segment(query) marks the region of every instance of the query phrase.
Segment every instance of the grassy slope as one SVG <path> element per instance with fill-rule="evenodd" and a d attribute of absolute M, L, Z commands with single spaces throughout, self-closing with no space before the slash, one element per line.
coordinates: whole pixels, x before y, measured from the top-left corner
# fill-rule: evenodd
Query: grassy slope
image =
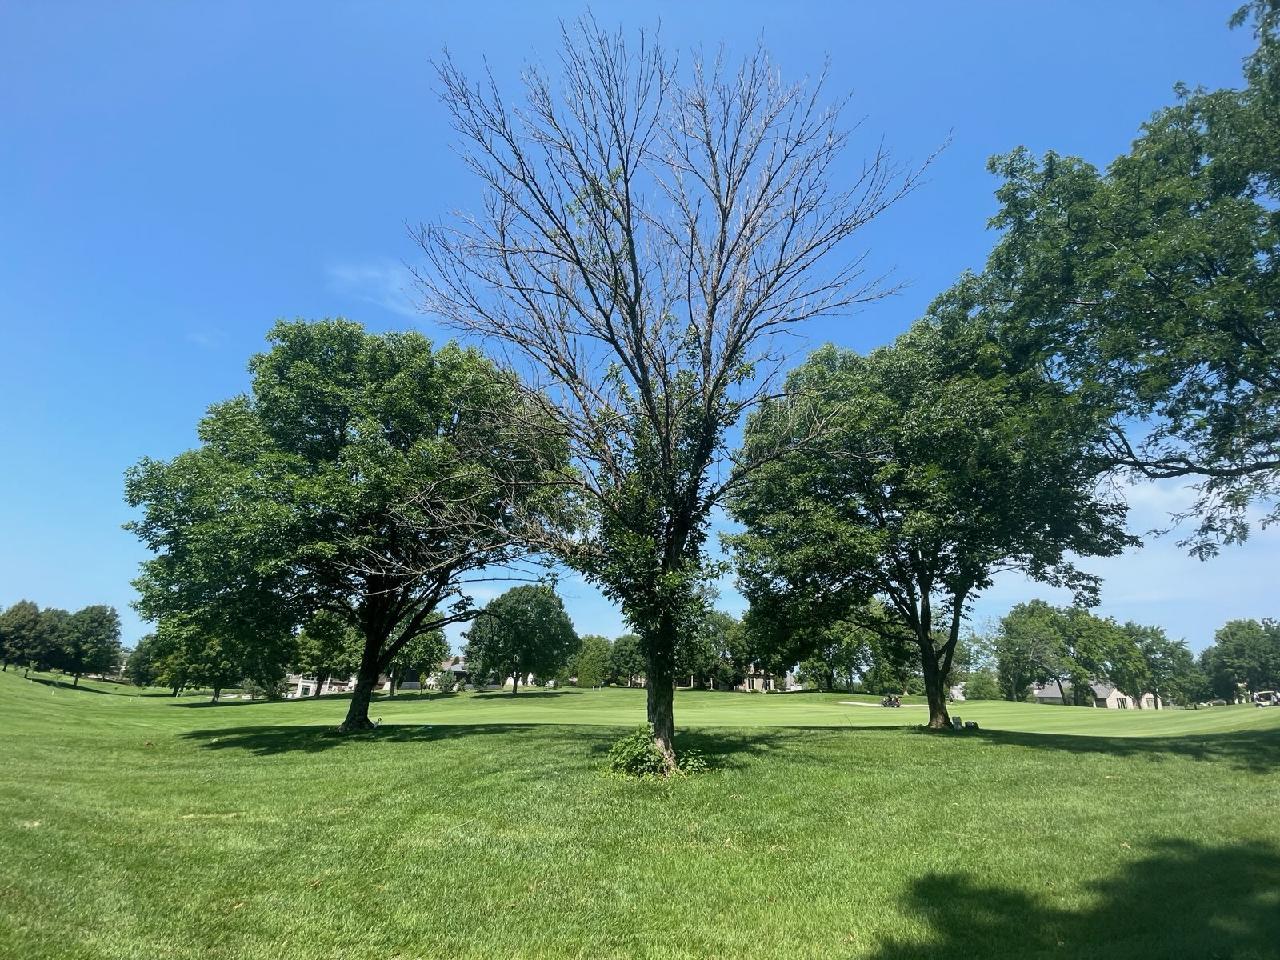
<path fill-rule="evenodd" d="M 919 734 L 920 711 L 847 706 L 834 697 L 679 694 L 676 713 L 686 740 L 717 756 L 716 772 L 668 784 L 623 782 L 600 773 L 609 740 L 643 718 L 643 691 L 610 690 L 378 702 L 384 728 L 358 741 L 329 735 L 346 705 L 340 700 L 206 707 L 199 700 L 125 696 L 30 683 L 6 672 L 0 685 L 0 957 L 166 958 L 299 957 L 719 956 L 921 958 L 1007 956 L 1271 957 L 1280 955 L 1280 711 L 1249 708 L 1128 713 L 998 703 L 963 705 L 956 711 L 985 729 L 965 737 Z"/>

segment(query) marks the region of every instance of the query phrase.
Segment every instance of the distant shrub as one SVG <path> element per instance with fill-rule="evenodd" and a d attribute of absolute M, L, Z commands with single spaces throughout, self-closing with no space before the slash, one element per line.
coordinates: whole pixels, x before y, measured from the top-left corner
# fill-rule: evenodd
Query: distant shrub
<path fill-rule="evenodd" d="M 442 693 L 450 693 L 460 689 L 462 685 L 458 682 L 456 674 L 452 671 L 446 670 L 437 671 L 433 676 L 436 689 Z"/>
<path fill-rule="evenodd" d="M 280 700 L 284 698 L 287 692 L 287 684 L 282 680 L 263 684 L 251 679 L 245 679 L 241 685 L 241 689 L 252 699 Z"/>
<path fill-rule="evenodd" d="M 970 674 L 964 685 L 964 697 L 966 701 L 998 700 L 1002 698 L 998 682 L 994 674 L 988 670 L 979 670 Z"/>

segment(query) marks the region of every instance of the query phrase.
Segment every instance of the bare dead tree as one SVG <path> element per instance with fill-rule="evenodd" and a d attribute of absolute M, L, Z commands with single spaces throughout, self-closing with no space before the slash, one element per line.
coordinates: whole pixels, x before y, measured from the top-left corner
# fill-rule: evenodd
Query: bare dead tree
<path fill-rule="evenodd" d="M 674 770 L 673 665 L 677 635 L 706 575 L 705 536 L 711 512 L 754 465 L 729 450 L 725 434 L 773 390 L 785 358 L 776 335 L 799 322 L 883 297 L 890 289 L 865 272 L 865 254 L 847 249 L 854 234 L 914 187 L 921 171 L 898 167 L 879 144 L 859 166 L 845 160 L 854 131 L 840 125 L 843 102 L 824 106 L 823 81 L 785 85 L 762 47 L 732 70 L 721 56 L 682 73 L 651 35 L 631 41 L 586 17 L 562 28 L 559 84 L 539 67 L 525 70 L 523 104 L 508 104 L 491 74 L 476 85 L 448 56 L 437 66 L 444 100 L 463 143 L 463 157 L 485 188 L 482 213 L 418 231 L 427 265 L 416 273 L 428 311 L 499 350 L 567 442 L 573 465 L 561 480 L 575 491 L 592 519 L 571 534 L 548 534 L 544 544 L 615 599 L 644 643 L 648 662 L 648 714 L 656 744 Z"/>

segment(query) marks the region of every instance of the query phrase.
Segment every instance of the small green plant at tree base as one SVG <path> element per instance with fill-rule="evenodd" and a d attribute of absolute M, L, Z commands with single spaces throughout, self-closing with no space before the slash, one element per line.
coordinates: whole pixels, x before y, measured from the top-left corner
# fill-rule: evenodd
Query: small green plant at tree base
<path fill-rule="evenodd" d="M 611 772 L 639 778 L 667 776 L 666 762 L 655 744 L 652 733 L 647 725 L 642 725 L 631 733 L 614 742 L 609 751 L 609 768 Z M 678 755 L 678 774 L 702 773 L 710 769 L 709 762 L 701 751 L 683 748 Z"/>

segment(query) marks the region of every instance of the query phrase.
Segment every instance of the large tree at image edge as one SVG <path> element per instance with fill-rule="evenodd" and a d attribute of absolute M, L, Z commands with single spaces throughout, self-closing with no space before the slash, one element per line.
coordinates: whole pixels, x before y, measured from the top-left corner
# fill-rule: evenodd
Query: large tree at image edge
<path fill-rule="evenodd" d="M 674 770 L 674 672 L 678 636 L 698 610 L 707 568 L 704 548 L 709 514 L 754 465 L 729 453 L 724 436 L 768 391 L 781 361 L 772 335 L 798 322 L 880 296 L 883 288 L 862 276 L 859 256 L 845 249 L 847 240 L 912 186 L 915 177 L 894 167 L 882 151 L 857 165 L 842 163 L 850 134 L 821 99 L 823 84 L 785 86 L 762 50 L 734 69 L 696 59 L 683 75 L 649 35 L 630 41 L 603 30 L 589 16 L 564 29 L 558 85 L 536 66 L 524 70 L 524 103 L 509 106 L 491 75 L 476 85 L 448 58 L 439 67 L 443 100 L 461 137 L 466 161 L 483 185 L 482 212 L 420 230 L 427 264 L 419 273 L 428 310 L 475 337 L 501 345 L 569 447 L 572 466 L 560 479 L 583 507 L 584 519 L 573 532 L 545 531 L 541 546 L 603 588 L 641 638 L 646 660 L 647 711 L 656 746 Z"/>
<path fill-rule="evenodd" d="M 1056 377 L 1117 409 L 1106 447 L 1110 464 L 1138 479 L 1189 480 L 1200 496 L 1173 521 L 1195 520 L 1182 542 L 1201 558 L 1248 537 L 1252 525 L 1280 523 L 1280 188 L 1280 2 L 1256 0 L 1237 11 L 1232 24 L 1252 23 L 1258 46 L 1246 60 L 1244 88 L 1207 90 L 1177 86 L 1178 103 L 1155 112 L 1127 151 L 1101 170 L 1082 159 L 1050 152 L 1038 159 L 1023 147 L 991 161 L 990 167 L 1003 181 L 996 194 L 1000 209 L 990 223 L 1003 232 L 974 288 L 1007 329 L 1049 361 Z"/>
<path fill-rule="evenodd" d="M 761 469 L 735 496 L 730 509 L 747 531 L 734 537 L 743 588 L 754 610 L 830 612 L 853 608 L 876 595 L 909 629 L 919 647 L 932 728 L 949 725 L 946 684 L 967 607 L 999 570 L 1019 570 L 1036 579 L 1071 587 L 1086 598 L 1096 590 L 1096 580 L 1075 568 L 1069 556 L 1112 555 L 1132 540 L 1123 532 L 1124 505 L 1099 497 L 1099 465 L 1091 455 L 1104 426 L 1094 411 L 1002 345 L 981 314 L 953 293 L 938 299 L 929 315 L 891 345 L 862 356 L 828 345 L 788 377 L 786 395 L 765 405 L 748 422 L 747 446 L 773 450 L 790 440 L 799 441 L 808 421 L 826 423 L 821 442 L 798 446 L 790 455 Z"/>
<path fill-rule="evenodd" d="M 477 353 L 449 344 L 436 351 L 419 333 L 368 334 L 355 322 L 279 323 L 270 334 L 272 349 L 251 359 L 251 392 L 212 407 L 199 426 L 201 446 L 167 461 L 143 460 L 127 475 L 128 500 L 143 513 L 130 527 L 154 553 L 138 581 L 141 613 L 202 642 L 205 636 L 282 665 L 293 657 L 293 634 L 320 613 L 336 616 L 360 632 L 356 685 L 342 730 L 368 728 L 368 706 L 378 679 L 414 639 L 475 615 L 464 585 L 468 575 L 511 560 L 517 552 L 514 517 L 537 515 L 535 500 L 549 496 L 542 475 L 553 460 L 553 444 L 513 434 L 512 424 L 529 425 L 513 382 Z"/>

